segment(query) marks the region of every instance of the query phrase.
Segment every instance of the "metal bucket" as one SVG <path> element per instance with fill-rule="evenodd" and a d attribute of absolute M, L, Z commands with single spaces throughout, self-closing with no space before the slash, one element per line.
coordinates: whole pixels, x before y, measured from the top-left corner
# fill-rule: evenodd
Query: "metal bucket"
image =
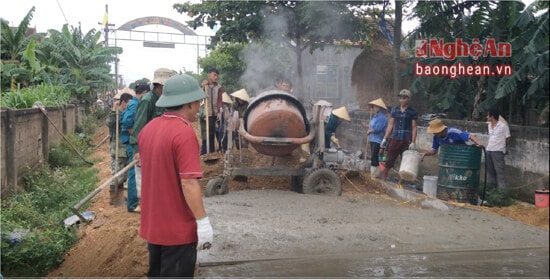
<path fill-rule="evenodd" d="M 444 200 L 461 202 L 476 205 L 478 197 L 478 187 L 480 179 L 481 151 L 482 152 L 481 148 L 475 146 L 465 145 L 440 145 L 439 167 L 439 171 L 437 189 L 437 198 Z"/>
<path fill-rule="evenodd" d="M 276 90 L 270 90 L 261 93 L 250 103 L 244 115 L 244 133 L 243 137 L 260 153 L 273 156 L 281 156 L 288 155 L 302 144 L 308 143 L 313 140 L 313 131 L 310 131 L 309 125 L 303 105 L 292 95 L 282 91 Z"/>

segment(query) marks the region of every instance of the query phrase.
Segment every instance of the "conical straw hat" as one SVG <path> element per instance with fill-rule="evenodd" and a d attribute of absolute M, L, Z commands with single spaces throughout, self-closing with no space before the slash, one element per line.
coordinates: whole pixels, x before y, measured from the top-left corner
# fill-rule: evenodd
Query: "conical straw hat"
<path fill-rule="evenodd" d="M 345 106 L 342 106 L 342 107 L 335 109 L 332 112 L 334 115 L 345 120 L 350 121 L 351 119 L 347 110 Z"/>
<path fill-rule="evenodd" d="M 244 101 L 249 102 L 250 100 L 250 98 L 248 94 L 245 89 L 241 89 L 231 94 L 232 97 L 238 98 Z"/>
<path fill-rule="evenodd" d="M 227 93 L 228 92 L 224 92 L 222 95 L 222 102 L 225 103 L 232 104 L 233 102 L 231 98 Z"/>
<path fill-rule="evenodd" d="M 385 104 L 382 99 L 383 98 L 379 98 L 377 99 L 372 101 L 367 104 L 369 104 L 377 106 L 385 110 L 387 110 L 387 108 Z"/>

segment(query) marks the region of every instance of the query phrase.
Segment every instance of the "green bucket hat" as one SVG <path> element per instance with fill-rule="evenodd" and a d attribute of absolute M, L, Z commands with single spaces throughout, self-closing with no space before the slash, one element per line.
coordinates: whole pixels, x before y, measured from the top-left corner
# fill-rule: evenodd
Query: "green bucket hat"
<path fill-rule="evenodd" d="M 162 94 L 156 103 L 156 107 L 172 107 L 190 103 L 206 98 L 206 94 L 204 92 L 199 86 L 197 81 L 192 77 L 186 74 L 179 74 L 181 75 L 172 76 L 165 82 Z"/>

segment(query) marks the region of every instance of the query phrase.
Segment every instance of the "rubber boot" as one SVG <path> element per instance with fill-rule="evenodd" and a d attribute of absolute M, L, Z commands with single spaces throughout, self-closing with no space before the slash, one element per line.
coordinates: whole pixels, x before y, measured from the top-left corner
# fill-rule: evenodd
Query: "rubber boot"
<path fill-rule="evenodd" d="M 370 166 L 370 173 L 371 179 L 378 179 L 378 177 L 380 173 L 379 168 L 374 166 Z"/>

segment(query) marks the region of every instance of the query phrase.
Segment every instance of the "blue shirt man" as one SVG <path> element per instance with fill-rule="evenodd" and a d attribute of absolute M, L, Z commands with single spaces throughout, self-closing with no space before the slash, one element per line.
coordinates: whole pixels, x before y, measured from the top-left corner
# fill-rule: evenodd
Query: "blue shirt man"
<path fill-rule="evenodd" d="M 478 139 L 473 135 L 469 133 L 465 132 L 453 127 L 446 127 L 440 119 L 437 119 L 430 121 L 429 126 L 426 132 L 434 134 L 432 146 L 432 150 L 421 154 L 421 157 L 435 155 L 437 152 L 440 145 L 445 144 L 452 144 L 457 145 L 464 144 L 470 140 L 474 142 L 477 146 L 482 146 Z"/>
<path fill-rule="evenodd" d="M 391 135 L 392 140 L 400 141 L 404 141 L 408 140 L 412 143 L 415 142 L 410 140 L 413 139 L 412 133 L 413 129 L 412 122 L 413 120 L 417 120 L 418 116 L 417 111 L 413 108 L 408 105 L 404 111 L 401 110 L 400 106 L 396 106 L 391 109 L 390 114 L 395 121 Z"/>
<path fill-rule="evenodd" d="M 132 145 L 130 145 L 130 137 L 133 131 L 134 123 L 138 108 L 139 101 L 144 94 L 150 91 L 150 87 L 147 83 L 141 82 L 136 82 L 135 89 L 136 87 L 136 96 L 129 102 L 127 107 L 122 116 L 121 142 L 126 144 L 126 150 L 127 156 L 130 162 L 133 160 L 134 152 Z M 138 183 L 136 180 L 135 167 L 132 167 L 128 172 L 127 197 L 127 210 L 130 212 L 139 212 L 138 206 L 140 202 L 139 199 L 140 195 L 138 189 Z"/>

